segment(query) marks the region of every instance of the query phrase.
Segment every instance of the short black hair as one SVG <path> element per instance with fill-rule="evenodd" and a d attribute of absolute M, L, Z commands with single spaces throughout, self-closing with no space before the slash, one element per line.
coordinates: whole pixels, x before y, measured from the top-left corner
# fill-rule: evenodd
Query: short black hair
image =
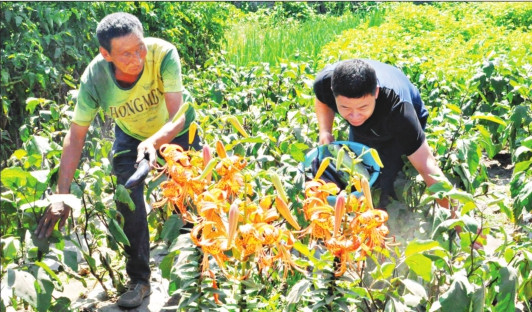
<path fill-rule="evenodd" d="M 111 39 L 124 36 L 134 32 L 138 32 L 139 34 L 143 35 L 143 27 L 139 19 L 135 16 L 131 14 L 123 12 L 116 12 L 118 13 L 113 13 L 106 16 L 99 22 L 96 31 L 97 38 L 99 42 L 99 44 L 109 52 L 111 52 Z"/>
<path fill-rule="evenodd" d="M 358 59 L 354 59 L 350 60 L 346 60 L 339 63 L 334 70 L 331 79 L 331 88 L 335 98 L 336 97 L 341 95 L 350 98 L 360 98 L 370 94 L 375 96 L 377 84 L 377 79 L 375 71 L 368 63 Z"/>

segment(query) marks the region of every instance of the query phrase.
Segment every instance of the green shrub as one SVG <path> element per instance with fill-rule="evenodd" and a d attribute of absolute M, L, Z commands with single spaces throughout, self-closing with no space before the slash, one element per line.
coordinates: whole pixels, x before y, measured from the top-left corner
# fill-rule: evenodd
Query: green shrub
<path fill-rule="evenodd" d="M 79 78 L 90 61 L 98 52 L 98 45 L 95 35 L 96 26 L 99 20 L 109 13 L 120 11 L 128 12 L 138 16 L 145 28 L 145 36 L 157 36 L 174 43 L 177 47 L 183 62 L 183 69 L 204 63 L 210 52 L 219 50 L 231 6 L 225 3 L 157 2 L 48 2 L 44 3 L 2 2 L 1 7 L 2 14 L 0 34 L 2 39 L 1 56 L 1 90 L 2 114 L 0 118 L 0 125 L 3 142 L 12 142 L 8 147 L 2 146 L 2 156 L 8 156 L 12 150 L 22 143 L 17 133 L 18 128 L 23 124 L 28 115 L 25 109 L 25 101 L 27 97 L 44 98 L 59 102 L 63 101 L 68 91 L 77 88 Z"/>

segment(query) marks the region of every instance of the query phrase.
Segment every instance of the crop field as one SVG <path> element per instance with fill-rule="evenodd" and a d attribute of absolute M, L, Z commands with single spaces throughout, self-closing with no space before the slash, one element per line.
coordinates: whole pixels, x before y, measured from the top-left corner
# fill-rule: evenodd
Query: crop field
<path fill-rule="evenodd" d="M 99 50 L 94 31 L 99 20 L 111 12 L 124 11 L 140 17 L 146 37 L 160 37 L 175 44 L 181 58 L 184 87 L 192 94 L 196 117 L 191 133 L 201 138 L 203 150 L 182 152 L 170 145 L 161 149 L 160 167 L 149 172 L 144 193 L 148 206 L 153 294 L 139 310 L 208 311 L 532 311 L 532 4 L 525 2 L 417 3 L 389 2 L 233 2 L 1 2 L 1 13 L 1 170 L 1 292 L 0 311 L 118 311 L 115 301 L 127 283 L 124 246 L 129 245 L 116 202 L 131 203 L 128 191 L 113 175 L 110 156 L 114 135 L 114 121 L 100 112 L 90 126 L 80 163 L 68 195 L 54 195 L 65 134 L 70 126 L 82 72 Z M 425 136 L 447 180 L 427 187 L 412 165 L 406 164 L 394 186 L 399 198 L 382 210 L 379 191 L 370 187 L 366 179 L 351 171 L 350 188 L 359 192 L 328 204 L 326 197 L 341 191 L 301 171 L 306 154 L 318 145 L 318 130 L 312 86 L 317 73 L 327 64 L 351 58 L 372 58 L 399 67 L 419 90 L 429 113 Z M 54 197 L 66 201 L 73 209 L 62 231 L 56 228 L 49 239 L 39 239 L 34 233 L 41 216 Z M 336 141 L 348 140 L 348 124 L 337 115 L 333 130 Z M 456 211 L 455 216 L 435 202 L 448 197 Z M 342 156 L 330 161 L 346 166 Z"/>

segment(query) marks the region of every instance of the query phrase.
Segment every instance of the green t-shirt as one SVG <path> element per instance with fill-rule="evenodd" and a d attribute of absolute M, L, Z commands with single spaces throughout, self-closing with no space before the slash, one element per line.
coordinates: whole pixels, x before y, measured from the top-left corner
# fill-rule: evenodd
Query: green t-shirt
<path fill-rule="evenodd" d="M 147 47 L 147 53 L 143 70 L 137 81 L 131 87 L 123 88 L 118 84 L 113 73 L 112 64 L 108 62 L 99 54 L 87 67 L 81 78 L 81 83 L 74 112 L 73 122 L 82 126 L 89 126 L 100 108 L 115 120 L 118 126 L 127 134 L 142 141 L 155 133 L 169 120 L 169 116 L 164 97 L 165 92 L 183 92 L 183 103 L 192 99 L 183 87 L 181 73 L 181 65 L 178 53 L 175 47 L 170 43 L 161 39 L 153 38 L 145 38 L 144 41 Z M 186 120 L 184 130 L 177 135 L 180 135 L 187 131 L 190 124 L 195 118 L 195 111 L 191 105 L 185 114 Z"/>

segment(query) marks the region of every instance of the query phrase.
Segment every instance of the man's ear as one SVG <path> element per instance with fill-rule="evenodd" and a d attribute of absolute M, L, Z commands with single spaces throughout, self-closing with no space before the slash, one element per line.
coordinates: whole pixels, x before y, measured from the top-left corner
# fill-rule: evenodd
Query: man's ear
<path fill-rule="evenodd" d="M 110 54 L 106 49 L 101 46 L 100 45 L 99 50 L 100 53 L 107 62 L 112 62 Z"/>
<path fill-rule="evenodd" d="M 380 89 L 378 85 L 376 88 L 375 97 L 375 99 L 377 99 L 379 94 L 379 91 Z"/>

